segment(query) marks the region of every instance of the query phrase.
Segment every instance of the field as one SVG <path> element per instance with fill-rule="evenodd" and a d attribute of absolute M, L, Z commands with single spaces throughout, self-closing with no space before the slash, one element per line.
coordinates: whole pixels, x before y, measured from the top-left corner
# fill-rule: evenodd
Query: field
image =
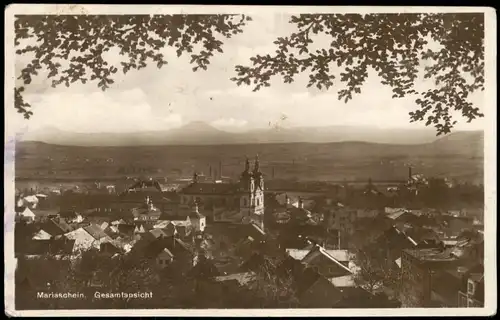
<path fill-rule="evenodd" d="M 413 165 L 413 173 L 421 173 L 427 176 L 437 176 L 475 183 L 482 183 L 483 175 L 483 154 L 482 139 L 448 139 L 420 145 L 394 145 L 357 142 L 346 142 L 322 144 L 300 143 L 202 146 L 155 146 L 133 147 L 80 147 L 52 145 L 36 142 L 23 142 L 18 145 L 16 151 L 16 178 L 19 185 L 30 182 L 52 181 L 58 183 L 80 181 L 113 181 L 125 179 L 126 176 L 164 177 L 171 178 L 190 178 L 195 170 L 206 175 L 218 173 L 221 167 L 223 176 L 237 177 L 243 169 L 246 155 L 253 162 L 255 155 L 259 155 L 261 169 L 267 179 L 279 179 L 290 179 L 324 181 L 366 181 L 370 178 L 375 181 L 405 180 L 408 175 L 408 165 Z"/>

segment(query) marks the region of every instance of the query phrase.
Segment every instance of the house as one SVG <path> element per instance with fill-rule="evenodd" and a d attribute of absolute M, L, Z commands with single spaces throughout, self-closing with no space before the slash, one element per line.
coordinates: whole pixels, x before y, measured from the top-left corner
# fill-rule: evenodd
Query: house
<path fill-rule="evenodd" d="M 64 235 L 67 239 L 75 240 L 75 251 L 85 251 L 91 248 L 95 248 L 99 249 L 102 242 L 112 240 L 99 226 L 91 224 L 91 225 L 85 227 L 81 227 Z"/>
<path fill-rule="evenodd" d="M 83 222 L 84 219 L 81 214 L 80 214 L 73 210 L 64 210 L 59 212 L 59 216 L 67 222 L 70 223 L 79 223 Z"/>
<path fill-rule="evenodd" d="M 126 222 L 122 219 L 118 219 L 120 220 L 115 220 L 111 222 L 112 227 L 113 226 L 116 226 L 122 224 L 126 224 Z"/>
<path fill-rule="evenodd" d="M 195 203 L 194 204 L 190 213 L 189 212 L 189 217 L 191 224 L 191 225 L 195 231 L 199 232 L 203 232 L 205 230 L 206 224 L 206 218 L 204 215 L 200 214 L 198 209 L 198 205 L 199 204 Z"/>
<path fill-rule="evenodd" d="M 103 230 L 107 229 L 107 228 L 109 225 L 109 223 L 105 221 L 106 222 L 103 222 L 100 226 L 101 229 Z"/>
<path fill-rule="evenodd" d="M 36 217 L 35 220 L 38 221 L 43 222 L 52 219 L 59 218 L 59 212 L 60 212 L 59 208 L 46 208 L 42 209 L 41 207 L 37 207 L 37 208 L 32 210 Z"/>
<path fill-rule="evenodd" d="M 136 230 L 136 226 L 133 224 L 119 224 L 111 227 L 114 232 L 116 230 L 117 233 L 123 236 L 129 236 L 129 237 L 134 235 L 134 231 Z"/>
<path fill-rule="evenodd" d="M 481 263 L 466 271 L 463 277 L 462 286 L 459 291 L 458 296 L 458 307 L 464 308 L 483 307 L 484 305 L 484 296 L 485 292 L 484 281 L 484 267 Z"/>
<path fill-rule="evenodd" d="M 263 228 L 264 202 L 264 179 L 260 167 L 258 158 L 256 158 L 253 170 L 250 167 L 250 163 L 248 159 L 245 162 L 245 167 L 237 183 L 206 183 L 198 181 L 198 176 L 195 172 L 192 183 L 187 186 L 180 191 L 181 199 L 181 205 L 188 205 L 195 202 L 200 206 L 201 212 L 204 216 L 218 213 L 215 207 L 222 207 L 226 211 L 238 211 L 242 218 L 241 223 L 255 223 L 259 225 Z M 221 219 L 214 216 L 214 220 Z"/>
<path fill-rule="evenodd" d="M 174 256 L 170 251 L 169 249 L 165 248 L 156 256 L 156 261 L 158 265 L 158 266 L 163 267 L 167 266 L 169 264 L 173 261 L 174 257 Z"/>
<path fill-rule="evenodd" d="M 39 201 L 38 197 L 35 195 L 28 195 L 30 196 L 25 196 L 22 200 L 23 206 L 25 206 L 31 209 L 36 209 L 38 205 Z"/>
<path fill-rule="evenodd" d="M 275 272 L 279 277 L 290 278 L 292 286 L 299 301 L 299 306 L 305 308 L 331 308 L 342 299 L 342 288 L 337 288 L 326 278 L 313 268 L 309 267 L 290 257 L 287 257 L 279 264 Z"/>
<path fill-rule="evenodd" d="M 396 262 L 401 257 L 403 249 L 434 248 L 441 248 L 442 244 L 438 241 L 435 241 L 437 236 L 430 230 L 419 228 L 413 228 L 407 225 L 393 225 L 376 238 L 373 242 L 365 247 L 366 250 L 385 258 L 388 261 L 392 261 Z"/>
<path fill-rule="evenodd" d="M 334 257 L 326 251 L 323 247 L 317 245 L 300 261 L 307 267 L 312 268 L 327 279 L 328 279 L 334 282 L 336 278 L 339 285 L 342 280 L 347 281 L 345 278 L 341 279 L 339 278 L 347 276 L 350 277 L 353 275 L 353 271 L 347 266 L 343 263 L 334 258 Z M 347 264 L 349 263 L 347 260 Z"/>
<path fill-rule="evenodd" d="M 143 222 L 154 223 L 159 219 L 161 215 L 161 210 L 154 206 L 149 196 L 145 198 L 145 203 L 140 206 L 133 209 L 132 208 L 132 213 L 134 220 L 145 221 Z"/>
<path fill-rule="evenodd" d="M 337 230 L 343 233 L 348 234 L 352 234 L 354 231 L 354 224 L 357 219 L 358 211 L 355 209 L 346 207 L 340 203 L 336 205 L 328 208 L 326 215 L 326 221 L 328 228 Z"/>
<path fill-rule="evenodd" d="M 57 219 L 51 219 L 42 223 L 41 222 L 40 229 L 42 230 L 50 235 L 54 238 L 69 232 L 73 230 L 71 226 L 67 224 L 64 220 L 55 218 Z"/>
<path fill-rule="evenodd" d="M 49 233 L 41 229 L 33 235 L 32 239 L 35 240 L 48 240 L 54 238 Z"/>
<path fill-rule="evenodd" d="M 445 236 L 459 236 L 462 232 L 467 231 L 473 229 L 473 225 L 474 219 L 469 217 L 457 217 L 449 215 L 441 215 L 442 224 L 440 230 L 442 230 Z"/>
<path fill-rule="evenodd" d="M 141 223 L 141 225 L 136 225 L 134 230 L 134 234 L 140 233 L 144 233 L 146 232 L 144 227 Z"/>
<path fill-rule="evenodd" d="M 164 231 L 164 229 L 160 229 L 156 228 L 149 231 L 150 234 L 154 236 L 154 237 L 158 239 L 158 238 L 162 238 L 171 237 L 175 234 L 174 233 L 170 234 Z"/>
<path fill-rule="evenodd" d="M 122 247 L 119 241 L 113 240 L 108 240 L 100 243 L 99 251 L 110 255 L 112 256 L 123 252 Z"/>
<path fill-rule="evenodd" d="M 31 210 L 29 207 L 23 207 L 20 211 L 16 213 L 16 222 L 23 221 L 28 222 L 30 223 L 35 221 L 36 216 Z"/>
<path fill-rule="evenodd" d="M 152 239 L 142 239 L 140 244 L 133 247 L 132 252 L 137 255 L 150 259 L 156 265 L 163 268 L 174 260 L 177 262 L 187 270 L 194 265 L 196 254 L 191 246 L 179 239 L 172 237 L 157 237 L 151 235 Z M 152 231 L 158 232 L 157 230 L 162 231 L 159 229 L 153 229 Z"/>
<path fill-rule="evenodd" d="M 400 300 L 401 300 L 403 307 L 428 307 L 435 306 L 435 295 L 432 294 L 433 290 L 432 284 L 435 282 L 437 275 L 445 275 L 442 271 L 459 266 L 460 260 L 452 254 L 452 250 L 448 249 L 445 250 L 432 248 L 430 249 L 407 249 L 403 250 L 401 258 L 401 279 L 402 283 Z M 453 289 L 456 297 L 458 291 Z M 447 279 L 451 278 L 446 275 Z M 454 283 L 447 281 L 446 283 Z"/>

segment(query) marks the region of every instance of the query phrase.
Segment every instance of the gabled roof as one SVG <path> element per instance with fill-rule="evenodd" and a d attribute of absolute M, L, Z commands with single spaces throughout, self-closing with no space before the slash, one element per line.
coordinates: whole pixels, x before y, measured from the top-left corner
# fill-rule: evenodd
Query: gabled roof
<path fill-rule="evenodd" d="M 107 237 L 107 235 L 99 226 L 94 224 L 91 224 L 82 228 L 91 235 L 94 239 L 99 240 L 99 239 Z"/>
<path fill-rule="evenodd" d="M 235 280 L 236 281 L 241 285 L 245 285 L 254 278 L 255 274 L 254 272 L 242 272 L 238 273 L 235 273 L 227 275 L 222 276 L 218 276 L 216 277 L 216 281 L 220 282 L 231 281 Z"/>
<path fill-rule="evenodd" d="M 166 232 L 163 231 L 163 229 L 160 229 L 156 228 L 149 231 L 149 233 L 153 235 L 155 238 L 166 237 L 168 236 Z"/>
<path fill-rule="evenodd" d="M 156 258 L 160 253 L 166 249 L 168 249 L 168 243 L 166 239 L 156 239 L 146 244 L 144 250 L 142 250 L 142 254 L 146 257 L 152 258 Z M 170 251 L 169 251 L 172 256 L 173 256 L 172 252 Z"/>
<path fill-rule="evenodd" d="M 20 214 L 21 216 L 26 217 L 30 217 L 34 218 L 36 215 L 27 207 L 25 207 L 23 211 Z"/>
<path fill-rule="evenodd" d="M 62 220 L 56 221 L 55 219 L 51 219 L 41 225 L 41 229 L 43 230 L 54 237 L 71 231 L 73 229 L 67 223 Z"/>
<path fill-rule="evenodd" d="M 287 254 L 291 257 L 298 261 L 301 261 L 310 251 L 311 250 L 299 249 L 286 249 Z"/>
<path fill-rule="evenodd" d="M 39 199 L 34 195 L 30 195 L 25 197 L 24 198 L 23 200 L 30 203 L 38 203 L 39 201 Z"/>
<path fill-rule="evenodd" d="M 161 229 L 165 228 L 172 223 L 169 222 L 171 221 L 165 220 L 158 220 L 158 221 L 153 227 L 153 229 Z"/>
<path fill-rule="evenodd" d="M 146 232 L 144 227 L 142 224 L 137 226 L 136 227 L 134 230 L 134 232 L 139 233 L 144 233 Z"/>
<path fill-rule="evenodd" d="M 33 235 L 32 239 L 35 240 L 47 240 L 53 237 L 51 235 L 47 232 L 43 230 L 39 230 L 35 235 Z"/>
<path fill-rule="evenodd" d="M 325 266 L 329 268 L 328 277 L 336 277 L 345 275 L 352 274 L 351 270 L 336 259 L 327 252 L 323 247 L 317 246 L 307 255 L 303 258 L 302 262 L 308 266 L 321 267 Z M 331 270 L 333 266 L 336 269 Z"/>
<path fill-rule="evenodd" d="M 118 220 L 116 220 L 111 222 L 111 225 L 115 225 L 126 224 L 126 222 L 122 219 Z"/>
<path fill-rule="evenodd" d="M 167 248 L 165 248 L 161 251 L 166 254 L 171 258 L 174 258 L 174 256 L 171 251 Z"/>

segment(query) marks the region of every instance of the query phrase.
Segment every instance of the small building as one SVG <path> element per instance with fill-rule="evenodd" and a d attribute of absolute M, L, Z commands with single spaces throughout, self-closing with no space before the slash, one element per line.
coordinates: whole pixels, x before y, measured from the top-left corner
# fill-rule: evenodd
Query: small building
<path fill-rule="evenodd" d="M 161 211 L 156 207 L 153 204 L 149 196 L 145 198 L 145 203 L 140 206 L 136 208 L 132 209 L 132 213 L 134 220 L 145 221 L 143 222 L 153 223 L 159 219 L 161 215 Z"/>
<path fill-rule="evenodd" d="M 173 260 L 174 259 L 174 255 L 172 254 L 168 248 L 164 248 L 164 249 L 160 251 L 160 253 L 156 256 L 156 260 L 157 264 L 160 268 L 163 268 L 170 264 Z"/>
<path fill-rule="evenodd" d="M 32 239 L 35 240 L 48 240 L 53 238 L 50 234 L 42 229 L 41 229 L 33 235 Z"/>
<path fill-rule="evenodd" d="M 463 278 L 462 288 L 460 290 L 458 294 L 458 307 L 465 308 L 480 308 L 484 307 L 484 268 L 482 264 L 480 264 L 473 268 L 472 268 L 466 272 Z"/>
<path fill-rule="evenodd" d="M 36 216 L 29 207 L 25 207 L 21 209 L 20 210 L 20 211 L 16 213 L 16 220 L 17 222 L 22 221 L 30 223 L 34 222 L 36 218 Z"/>
<path fill-rule="evenodd" d="M 460 260 L 452 254 L 452 250 L 448 249 L 444 250 L 440 249 L 406 249 L 402 251 L 401 261 L 402 285 L 400 298 L 403 307 L 430 307 L 434 306 L 432 290 L 433 278 L 435 279 L 435 274 L 444 270 L 459 266 Z"/>
<path fill-rule="evenodd" d="M 82 215 L 77 212 L 73 210 L 63 210 L 59 212 L 59 217 L 65 220 L 66 222 L 71 223 L 79 223 L 83 222 L 84 219 Z"/>
<path fill-rule="evenodd" d="M 111 239 L 99 226 L 95 225 L 90 225 L 85 227 L 81 227 L 66 234 L 63 236 L 71 240 L 75 240 L 75 251 L 85 251 L 94 248 L 99 249 L 102 242 L 111 240 Z"/>

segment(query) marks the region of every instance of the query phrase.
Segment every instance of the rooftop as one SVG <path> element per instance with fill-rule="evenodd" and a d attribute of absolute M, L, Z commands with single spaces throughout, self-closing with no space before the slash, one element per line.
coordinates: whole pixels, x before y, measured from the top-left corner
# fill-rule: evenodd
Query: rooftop
<path fill-rule="evenodd" d="M 424 249 L 405 249 L 404 252 L 421 261 L 453 261 L 457 260 L 456 256 L 452 255 L 451 250 L 442 250 L 434 248 Z"/>
<path fill-rule="evenodd" d="M 107 235 L 100 227 L 100 226 L 93 224 L 92 224 L 82 228 L 91 235 L 94 239 L 99 240 L 99 239 L 107 237 Z"/>
<path fill-rule="evenodd" d="M 228 183 L 202 183 L 198 182 L 196 183 L 192 183 L 182 189 L 181 192 L 183 194 L 233 194 L 237 192 L 239 188 L 238 184 Z"/>

